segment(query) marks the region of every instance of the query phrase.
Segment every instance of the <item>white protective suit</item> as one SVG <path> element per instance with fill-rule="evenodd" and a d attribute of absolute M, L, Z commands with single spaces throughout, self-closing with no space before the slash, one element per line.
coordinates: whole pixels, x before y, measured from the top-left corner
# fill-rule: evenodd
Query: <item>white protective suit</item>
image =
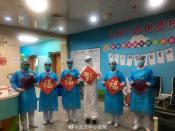
<path fill-rule="evenodd" d="M 85 121 L 87 119 L 96 120 L 98 117 L 98 105 L 97 90 L 96 86 L 97 82 L 98 81 L 96 80 L 101 78 L 100 72 L 98 72 L 96 67 L 93 66 L 93 64 L 88 64 L 87 62 L 87 65 L 82 69 L 81 73 L 86 67 L 87 66 L 89 66 L 95 71 L 99 74 L 95 80 L 90 85 L 85 82 L 84 83 L 84 89 L 83 87 L 84 91 L 84 117 Z"/>

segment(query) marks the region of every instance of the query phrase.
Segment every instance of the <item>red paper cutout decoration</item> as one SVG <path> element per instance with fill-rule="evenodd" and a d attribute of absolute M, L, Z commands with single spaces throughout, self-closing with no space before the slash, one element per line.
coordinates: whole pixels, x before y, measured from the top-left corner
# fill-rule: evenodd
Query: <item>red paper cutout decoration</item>
<path fill-rule="evenodd" d="M 74 88 L 78 81 L 78 79 L 75 79 L 72 75 L 68 74 L 67 75 L 66 74 L 62 80 L 61 78 L 61 85 L 68 91 L 70 91 Z"/>
<path fill-rule="evenodd" d="M 97 77 L 97 73 L 89 66 L 87 66 L 83 71 L 80 76 L 82 80 L 86 82 L 86 83 L 90 85 L 96 78 Z"/>
<path fill-rule="evenodd" d="M 109 80 L 105 82 L 105 86 L 108 91 L 111 95 L 113 95 L 120 91 L 122 88 L 120 85 L 120 83 L 117 77 L 113 76 L 115 77 L 110 78 Z"/>
<path fill-rule="evenodd" d="M 2 65 L 2 66 L 6 64 L 7 62 L 6 58 L 1 56 L 0 57 L 0 65 Z"/>
<path fill-rule="evenodd" d="M 39 86 L 43 92 L 47 95 L 51 93 L 50 92 L 56 87 L 56 82 L 49 77 L 47 76 L 42 80 L 41 81 L 39 84 Z"/>

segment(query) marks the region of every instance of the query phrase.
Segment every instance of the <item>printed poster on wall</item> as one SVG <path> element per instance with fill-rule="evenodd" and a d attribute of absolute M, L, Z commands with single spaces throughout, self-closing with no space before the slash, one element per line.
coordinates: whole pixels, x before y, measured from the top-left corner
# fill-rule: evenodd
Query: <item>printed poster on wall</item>
<path fill-rule="evenodd" d="M 140 55 L 134 55 L 134 65 L 137 66 L 137 60 L 139 56 Z"/>
<path fill-rule="evenodd" d="M 167 62 L 171 62 L 174 61 L 174 54 L 172 48 L 167 49 L 165 50 L 165 54 Z"/>
<path fill-rule="evenodd" d="M 164 63 L 164 51 L 157 51 L 157 63 L 162 64 L 160 63 Z"/>
<path fill-rule="evenodd" d="M 120 65 L 125 65 L 125 55 L 120 55 Z"/>
<path fill-rule="evenodd" d="M 110 62 L 114 60 L 113 58 L 113 54 L 111 53 L 108 54 L 109 59 L 109 63 Z"/>
<path fill-rule="evenodd" d="M 128 55 L 127 58 L 127 66 L 132 66 L 133 58 L 133 56 L 132 55 Z"/>
<path fill-rule="evenodd" d="M 147 54 L 143 54 L 142 56 L 144 56 L 145 60 L 144 66 L 147 66 L 148 64 L 148 59 Z"/>
<path fill-rule="evenodd" d="M 120 56 L 119 54 L 114 54 L 114 62 L 115 60 L 117 64 L 119 64 L 119 60 Z"/>
<path fill-rule="evenodd" d="M 148 54 L 149 58 L 149 64 L 152 65 L 156 64 L 155 55 L 155 53 L 153 52 Z"/>

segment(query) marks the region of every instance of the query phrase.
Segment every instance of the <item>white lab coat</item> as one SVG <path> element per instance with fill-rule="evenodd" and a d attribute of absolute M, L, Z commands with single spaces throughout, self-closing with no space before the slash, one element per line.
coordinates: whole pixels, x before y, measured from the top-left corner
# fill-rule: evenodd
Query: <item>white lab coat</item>
<path fill-rule="evenodd" d="M 97 82 L 98 81 L 96 80 L 101 78 L 100 72 L 97 71 L 96 67 L 92 66 L 90 66 L 88 63 L 82 70 L 81 72 L 85 69 L 87 65 L 91 67 L 92 69 L 93 67 L 93 70 L 97 72 L 100 75 L 93 81 L 92 85 L 91 83 L 90 85 L 85 82 L 84 83 L 84 89 L 83 87 L 84 91 L 84 118 L 86 119 L 88 118 L 94 120 L 98 118 L 98 105 L 97 90 L 96 86 Z"/>

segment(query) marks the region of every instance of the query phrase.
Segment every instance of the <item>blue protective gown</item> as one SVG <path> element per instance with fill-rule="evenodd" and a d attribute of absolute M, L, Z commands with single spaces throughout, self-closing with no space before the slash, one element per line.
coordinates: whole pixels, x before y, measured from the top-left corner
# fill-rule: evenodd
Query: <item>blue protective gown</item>
<path fill-rule="evenodd" d="M 117 92 L 116 94 L 112 95 L 106 90 L 105 95 L 105 100 L 104 105 L 106 114 L 107 113 L 109 113 L 113 115 L 122 115 L 123 113 L 123 95 L 122 91 Z M 104 81 L 106 81 L 115 76 L 118 78 L 120 83 L 125 82 L 125 78 L 123 74 L 119 71 L 117 70 L 114 72 L 111 71 L 107 73 L 104 77 Z"/>
<path fill-rule="evenodd" d="M 53 111 L 57 111 L 58 109 L 58 100 L 57 89 L 56 87 L 49 93 L 51 94 L 46 95 L 42 90 L 40 91 L 39 104 L 39 110 L 40 112 Z M 48 76 L 54 81 L 57 83 L 58 82 L 58 78 L 56 73 L 52 72 L 48 73 L 41 73 L 38 78 L 38 82 L 39 84 L 41 80 L 42 81 L 46 76 Z"/>
<path fill-rule="evenodd" d="M 63 107 L 65 110 L 74 109 L 80 109 L 81 105 L 80 104 L 80 89 L 77 85 L 70 91 L 68 91 L 64 88 L 63 87 L 62 94 L 62 101 Z M 74 69 L 70 70 L 69 69 L 65 69 L 61 74 L 61 79 L 63 79 L 63 77 L 69 73 L 71 75 L 75 78 L 78 79 L 79 75 L 80 75 L 78 71 L 79 70 Z"/>
<path fill-rule="evenodd" d="M 133 88 L 132 87 L 131 93 L 130 106 L 130 110 L 131 112 L 142 113 L 149 115 L 152 115 L 153 113 L 153 91 L 151 87 L 150 87 L 146 89 L 145 90 L 142 94 L 138 94 L 137 91 Z M 154 78 L 152 70 L 146 67 L 144 68 L 140 70 L 139 70 L 136 68 L 131 72 L 128 79 L 129 81 L 140 80 L 145 80 L 146 82 L 150 82 L 152 86 L 154 83 Z"/>
<path fill-rule="evenodd" d="M 33 112 L 33 111 L 37 109 L 37 102 L 35 89 L 36 88 L 32 87 L 31 88 L 21 93 L 20 92 L 19 99 L 19 113 Z M 22 88 L 22 86 L 21 79 L 27 76 L 32 73 L 35 77 L 35 74 L 30 70 L 25 72 L 20 70 L 21 71 L 16 71 L 12 77 L 10 81 L 11 83 L 12 88 L 14 89 L 18 88 Z"/>

